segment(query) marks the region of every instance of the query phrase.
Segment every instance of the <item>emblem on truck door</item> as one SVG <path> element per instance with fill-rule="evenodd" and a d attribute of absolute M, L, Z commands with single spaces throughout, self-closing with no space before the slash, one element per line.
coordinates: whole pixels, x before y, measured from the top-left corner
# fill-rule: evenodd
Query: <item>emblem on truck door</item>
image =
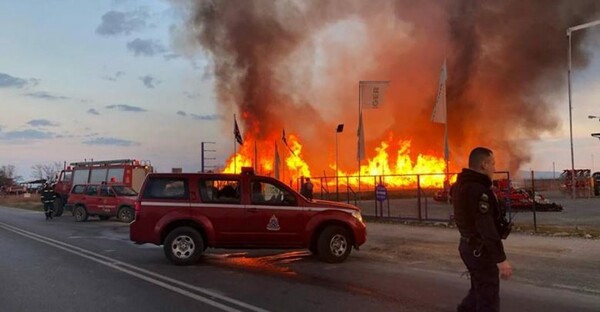
<path fill-rule="evenodd" d="M 279 231 L 280 229 L 279 223 L 277 217 L 274 215 L 272 215 L 266 228 L 270 231 Z"/>

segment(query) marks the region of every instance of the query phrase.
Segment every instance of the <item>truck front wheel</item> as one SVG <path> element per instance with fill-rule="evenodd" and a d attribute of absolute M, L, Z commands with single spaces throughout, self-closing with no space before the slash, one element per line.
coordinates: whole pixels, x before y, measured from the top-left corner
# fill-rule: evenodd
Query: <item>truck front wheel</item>
<path fill-rule="evenodd" d="M 328 226 L 321 232 L 317 242 L 318 258 L 323 261 L 330 263 L 341 263 L 347 258 L 351 251 L 353 243 L 348 230 L 340 226 Z"/>

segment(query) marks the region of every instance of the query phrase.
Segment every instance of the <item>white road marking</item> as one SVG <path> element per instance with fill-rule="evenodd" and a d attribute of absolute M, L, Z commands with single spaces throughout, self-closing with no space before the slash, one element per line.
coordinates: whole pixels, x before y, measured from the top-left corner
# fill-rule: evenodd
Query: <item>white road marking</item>
<path fill-rule="evenodd" d="M 87 259 L 130 275 L 198 301 L 219 309 L 223 311 L 233 312 L 242 311 L 232 306 L 240 307 L 250 311 L 263 312 L 269 311 L 241 301 L 222 295 L 213 291 L 202 288 L 186 283 L 168 277 L 106 256 L 82 248 L 49 238 L 40 235 L 29 231 L 0 222 L 0 227 L 6 230 L 51 246 Z M 209 298 L 216 298 L 231 305 L 229 306 Z"/>

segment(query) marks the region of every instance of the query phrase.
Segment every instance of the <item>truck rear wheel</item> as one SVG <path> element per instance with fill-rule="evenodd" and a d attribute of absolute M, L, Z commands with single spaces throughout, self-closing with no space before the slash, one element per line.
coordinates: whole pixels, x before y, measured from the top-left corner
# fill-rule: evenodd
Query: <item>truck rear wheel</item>
<path fill-rule="evenodd" d="M 177 265 L 189 265 L 197 263 L 204 249 L 204 241 L 202 236 L 195 228 L 184 226 L 176 228 L 169 233 L 164 242 L 164 246 L 163 247 L 165 255 L 170 261 Z"/>
<path fill-rule="evenodd" d="M 86 210 L 82 205 L 79 205 L 74 208 L 73 213 L 74 216 L 77 222 L 83 222 L 87 220 L 88 218 L 88 214 Z"/>
<path fill-rule="evenodd" d="M 125 223 L 129 223 L 133 221 L 135 217 L 135 213 L 133 209 L 130 207 L 121 207 L 118 212 L 117 217 L 120 221 Z"/>
<path fill-rule="evenodd" d="M 327 226 L 320 234 L 317 243 L 318 256 L 320 260 L 330 263 L 341 263 L 347 258 L 351 251 L 353 243 L 348 230 L 340 226 Z"/>
<path fill-rule="evenodd" d="M 57 217 L 62 216 L 63 212 L 64 204 L 62 198 L 58 197 L 57 197 L 54 202 L 53 204 L 54 206 L 54 213 L 53 215 Z"/>

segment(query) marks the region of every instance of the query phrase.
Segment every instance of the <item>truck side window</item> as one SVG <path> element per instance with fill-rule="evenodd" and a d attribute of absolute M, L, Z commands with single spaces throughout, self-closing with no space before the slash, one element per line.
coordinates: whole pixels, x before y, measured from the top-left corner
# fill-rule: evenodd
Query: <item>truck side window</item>
<path fill-rule="evenodd" d="M 182 178 L 154 178 L 149 180 L 143 194 L 143 198 L 148 199 L 188 199 L 189 197 L 188 184 L 186 179 Z"/>
<path fill-rule="evenodd" d="M 100 196 L 102 196 L 106 197 L 111 196 L 110 187 L 103 185 L 100 190 Z"/>
<path fill-rule="evenodd" d="M 202 202 L 209 203 L 226 203 L 239 204 L 241 200 L 239 185 L 239 181 L 235 180 L 213 179 L 208 178 L 200 179 L 199 187 L 199 191 L 201 196 Z"/>
<path fill-rule="evenodd" d="M 262 205 L 283 206 L 293 206 L 297 205 L 297 203 L 294 196 L 285 189 L 273 184 L 266 181 L 252 181 L 251 190 L 252 188 L 252 204 Z"/>
<path fill-rule="evenodd" d="M 94 196 L 97 195 L 98 191 L 98 186 L 94 185 L 88 185 L 86 191 L 86 195 Z"/>

